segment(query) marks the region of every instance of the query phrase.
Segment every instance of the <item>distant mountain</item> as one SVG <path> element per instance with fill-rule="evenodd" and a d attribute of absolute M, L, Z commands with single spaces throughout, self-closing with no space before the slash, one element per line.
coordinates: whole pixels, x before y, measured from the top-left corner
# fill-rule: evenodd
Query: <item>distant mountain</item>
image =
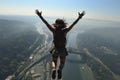
<path fill-rule="evenodd" d="M 119 43 L 120 39 L 120 36 L 119 38 L 120 32 L 120 27 L 108 27 L 104 28 L 100 28 L 92 29 L 88 30 L 83 33 L 78 35 L 78 43 L 79 43 L 81 44 L 77 46 L 81 47 L 85 47 L 94 48 L 98 47 L 103 46 L 114 49 L 119 52 L 120 50 L 119 51 L 120 46 L 119 48 L 120 42 Z"/>
<path fill-rule="evenodd" d="M 5 78 L 9 75 L 13 74 L 17 69 L 18 67 L 21 63 L 22 62 L 26 60 L 27 60 L 27 59 L 34 50 L 35 49 L 39 46 L 43 45 L 45 37 L 45 36 L 37 32 L 37 31 L 34 25 L 26 22 L 16 20 L 12 20 L 0 19 L 0 60 L 1 58 L 0 63 L 0 78 L 1 80 L 5 80 Z"/>
<path fill-rule="evenodd" d="M 87 48 L 91 53 L 92 54 L 98 58 L 117 76 L 120 76 L 120 68 L 119 70 L 120 66 L 120 36 L 119 38 L 120 32 L 120 27 L 107 27 L 105 28 L 98 28 L 85 31 L 87 32 L 81 33 L 79 34 L 77 38 L 77 43 L 78 48 Z M 100 74 L 99 70 L 101 70 L 101 68 L 96 67 L 96 70 L 94 66 L 95 66 L 93 62 L 92 65 L 91 62 L 89 63 L 93 66 L 90 67 L 92 68 L 96 71 L 93 71 L 97 74 L 95 75 L 99 78 L 96 80 L 107 80 L 107 79 L 103 79 L 106 77 L 104 77 L 105 75 L 108 76 L 107 73 L 103 75 L 100 76 Z M 109 78 L 108 80 L 111 80 Z M 97 64 L 96 65 L 97 67 Z"/>
<path fill-rule="evenodd" d="M 34 25 L 26 23 L 21 21 L 11 20 L 6 20 L 0 19 L 0 37 L 1 35 L 0 39 L 3 39 L 11 37 L 11 36 L 16 37 L 16 34 L 18 36 L 22 34 L 19 34 L 28 30 L 29 31 L 35 31 L 36 30 Z"/>

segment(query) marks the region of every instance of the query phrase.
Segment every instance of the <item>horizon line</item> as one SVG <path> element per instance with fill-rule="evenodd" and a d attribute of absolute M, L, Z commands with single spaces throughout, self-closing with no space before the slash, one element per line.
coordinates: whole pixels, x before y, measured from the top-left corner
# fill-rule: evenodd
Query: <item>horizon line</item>
<path fill-rule="evenodd" d="M 95 20 L 99 21 L 103 21 L 116 22 L 120 22 L 120 21 L 116 20 L 105 19 L 93 18 L 89 17 L 91 18 L 88 17 L 87 19 L 86 17 L 82 19 L 87 20 L 92 20 L 97 21 Z M 0 14 L 0 16 L 7 16 L 5 17 L 10 16 L 17 16 L 15 17 L 20 16 L 33 17 L 38 16 L 36 15 L 29 15 L 17 14 Z M 59 17 L 57 18 L 62 17 L 63 19 L 66 18 L 71 19 L 75 19 L 75 17 L 68 17 L 56 16 L 48 16 L 44 15 L 44 17 L 52 18 L 56 18 Z M 0 17 L 0 19 L 1 19 L 1 18 Z"/>

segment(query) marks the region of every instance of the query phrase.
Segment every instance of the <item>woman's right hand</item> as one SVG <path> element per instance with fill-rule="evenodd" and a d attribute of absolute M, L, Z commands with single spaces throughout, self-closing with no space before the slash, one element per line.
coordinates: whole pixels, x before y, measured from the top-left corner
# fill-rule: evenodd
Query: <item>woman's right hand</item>
<path fill-rule="evenodd" d="M 85 11 L 81 12 L 83 13 L 78 12 L 79 17 L 81 18 L 83 18 L 81 17 L 85 15 Z"/>

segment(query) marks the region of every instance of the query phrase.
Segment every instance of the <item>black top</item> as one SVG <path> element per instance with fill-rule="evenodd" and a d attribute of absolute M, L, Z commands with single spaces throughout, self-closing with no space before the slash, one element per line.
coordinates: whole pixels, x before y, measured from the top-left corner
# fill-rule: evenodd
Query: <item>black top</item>
<path fill-rule="evenodd" d="M 57 29 L 53 32 L 54 38 L 53 43 L 54 41 L 55 48 L 65 48 L 66 44 L 66 29 Z"/>

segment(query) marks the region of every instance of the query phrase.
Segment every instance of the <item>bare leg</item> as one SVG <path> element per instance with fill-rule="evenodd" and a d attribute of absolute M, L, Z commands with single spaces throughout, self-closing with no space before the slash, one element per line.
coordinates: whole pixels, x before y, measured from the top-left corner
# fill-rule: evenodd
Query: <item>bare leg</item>
<path fill-rule="evenodd" d="M 52 64 L 52 70 L 55 70 L 56 69 L 57 61 L 58 58 L 53 57 Z"/>
<path fill-rule="evenodd" d="M 58 79 L 61 79 L 62 77 L 62 70 L 65 64 L 66 57 L 60 57 L 60 65 L 58 71 Z"/>
<path fill-rule="evenodd" d="M 52 79 L 55 79 L 56 77 L 56 69 L 57 61 L 58 57 L 53 57 L 52 64 Z"/>
<path fill-rule="evenodd" d="M 60 64 L 59 69 L 62 70 L 65 64 L 66 57 L 60 57 Z"/>

